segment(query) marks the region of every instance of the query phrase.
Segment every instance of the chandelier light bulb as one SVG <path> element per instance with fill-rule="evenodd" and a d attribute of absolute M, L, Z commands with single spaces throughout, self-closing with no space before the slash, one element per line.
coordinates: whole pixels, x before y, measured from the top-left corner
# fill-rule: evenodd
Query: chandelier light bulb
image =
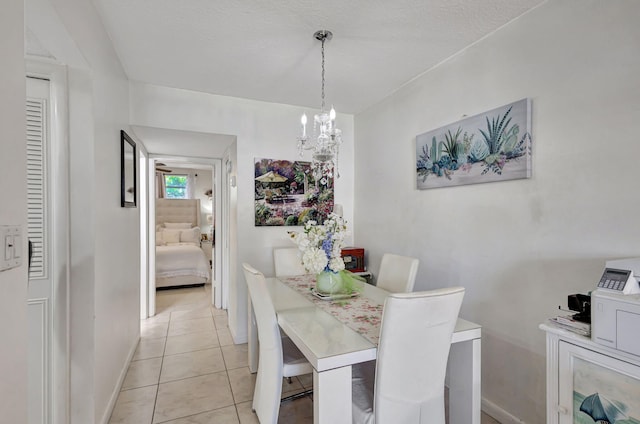
<path fill-rule="evenodd" d="M 302 130 L 302 137 L 305 137 L 306 139 L 306 131 L 307 117 L 305 113 L 304 112 L 301 118 Z"/>

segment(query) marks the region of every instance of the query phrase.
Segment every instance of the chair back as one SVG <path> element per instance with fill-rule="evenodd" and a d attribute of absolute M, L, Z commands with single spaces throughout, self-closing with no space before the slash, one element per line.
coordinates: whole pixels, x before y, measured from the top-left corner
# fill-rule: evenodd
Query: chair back
<path fill-rule="evenodd" d="M 243 263 L 243 269 L 255 315 L 258 330 L 259 350 L 259 364 L 253 403 L 253 407 L 261 423 L 276 423 L 278 418 L 283 375 L 283 360 L 282 343 L 274 307 L 267 288 L 264 275 L 247 263 Z"/>
<path fill-rule="evenodd" d="M 377 286 L 393 293 L 412 292 L 414 287 L 419 261 L 417 258 L 407 257 L 389 253 L 385 253 L 382 258 L 379 273 L 376 282 Z"/>
<path fill-rule="evenodd" d="M 376 368 L 373 412 L 377 423 L 395 422 L 402 423 L 445 424 L 444 401 L 444 385 L 451 340 L 464 294 L 464 287 L 455 287 L 421 292 L 390 294 L 386 299 L 383 313 Z"/>
<path fill-rule="evenodd" d="M 274 258 L 275 276 L 278 277 L 282 277 L 308 274 L 303 265 L 299 254 L 300 250 L 296 247 L 290 248 L 274 248 L 273 253 Z"/>

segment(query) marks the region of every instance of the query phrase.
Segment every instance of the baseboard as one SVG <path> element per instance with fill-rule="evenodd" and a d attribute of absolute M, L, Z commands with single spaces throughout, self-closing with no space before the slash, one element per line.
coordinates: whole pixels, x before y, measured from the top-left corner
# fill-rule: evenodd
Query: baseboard
<path fill-rule="evenodd" d="M 108 424 L 119 394 L 120 392 L 130 364 L 135 353 L 141 336 L 138 335 L 133 344 L 131 348 L 124 366 L 121 371 L 116 385 L 113 391 L 103 415 L 101 421 L 100 419 L 100 424 Z"/>
<path fill-rule="evenodd" d="M 502 424 L 526 424 L 525 422 L 518 418 L 514 416 L 502 408 L 483 397 L 482 400 L 482 409 L 485 413 L 493 418 Z"/>
<path fill-rule="evenodd" d="M 248 332 L 246 331 L 238 333 L 235 332 L 233 328 L 229 327 L 229 330 L 231 335 L 234 342 L 234 344 L 241 344 L 248 343 Z"/>

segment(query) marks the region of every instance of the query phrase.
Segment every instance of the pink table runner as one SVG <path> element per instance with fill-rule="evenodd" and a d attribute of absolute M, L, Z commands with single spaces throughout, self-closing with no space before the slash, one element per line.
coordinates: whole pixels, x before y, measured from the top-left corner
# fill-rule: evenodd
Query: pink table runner
<path fill-rule="evenodd" d="M 279 280 L 289 287 L 296 291 L 322 309 L 358 333 L 377 346 L 379 341 L 379 336 L 383 305 L 373 300 L 361 295 L 353 298 L 333 301 L 323 300 L 318 298 L 311 293 L 311 288 L 315 287 L 315 276 L 311 275 L 302 275 L 304 276 L 284 277 L 279 277 Z"/>

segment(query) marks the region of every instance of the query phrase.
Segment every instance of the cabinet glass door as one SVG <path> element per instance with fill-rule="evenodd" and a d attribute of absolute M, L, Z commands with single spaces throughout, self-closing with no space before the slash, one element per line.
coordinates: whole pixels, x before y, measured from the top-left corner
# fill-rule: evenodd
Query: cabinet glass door
<path fill-rule="evenodd" d="M 560 341 L 559 346 L 559 404 L 566 413 L 560 413 L 559 422 L 563 424 L 588 424 L 599 423 L 640 424 L 640 367 L 631 364 L 572 344 Z"/>

